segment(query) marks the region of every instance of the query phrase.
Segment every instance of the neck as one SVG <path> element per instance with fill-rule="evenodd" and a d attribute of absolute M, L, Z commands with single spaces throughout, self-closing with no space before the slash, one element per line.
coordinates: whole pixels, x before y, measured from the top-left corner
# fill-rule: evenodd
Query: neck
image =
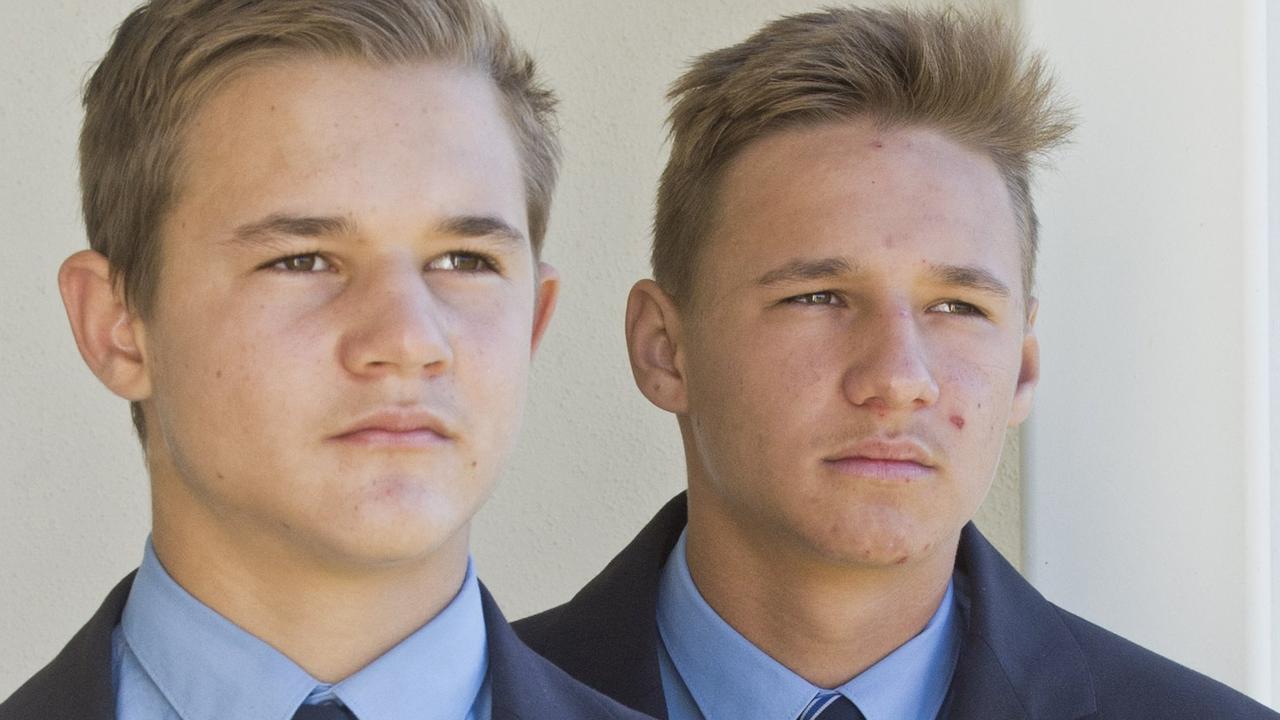
<path fill-rule="evenodd" d="M 153 501 L 152 545 L 169 575 L 191 595 L 238 626 L 277 649 L 318 680 L 334 684 L 365 667 L 435 617 L 457 594 L 465 577 L 468 553 L 468 530 L 466 526 L 428 556 L 392 564 L 330 561 L 305 547 L 282 542 L 280 536 L 249 524 L 231 525 L 225 517 L 215 519 L 198 513 L 174 514 L 157 499 Z"/>
<path fill-rule="evenodd" d="M 702 597 L 730 626 L 775 660 L 818 687 L 835 688 L 849 681 L 921 632 L 940 606 L 953 570 L 956 544 L 927 558 L 892 567 L 860 566 L 826 560 L 777 538 L 761 538 L 758 527 L 749 531 L 714 509 L 715 500 L 691 486 L 686 548 L 690 573 Z"/>

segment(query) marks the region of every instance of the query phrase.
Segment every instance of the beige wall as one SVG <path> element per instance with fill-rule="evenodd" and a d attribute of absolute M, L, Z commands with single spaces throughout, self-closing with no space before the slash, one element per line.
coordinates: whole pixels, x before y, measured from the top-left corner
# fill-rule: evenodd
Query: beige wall
<path fill-rule="evenodd" d="M 561 269 L 565 281 L 562 302 L 536 366 L 524 437 L 504 481 L 477 523 L 473 543 L 480 572 L 513 618 L 564 599 L 602 566 L 682 483 L 682 463 L 674 420 L 650 406 L 631 386 L 620 322 L 628 287 L 647 272 L 648 231 L 654 185 L 663 159 L 664 89 L 693 54 L 736 41 L 777 14 L 812 8 L 822 3 L 775 0 L 685 0 L 668 3 L 609 0 L 498 0 L 518 36 L 540 57 L 549 79 L 562 95 L 566 165 L 552 220 L 547 257 Z M 82 365 L 71 340 L 54 285 L 57 264 L 85 243 L 78 215 L 74 147 L 80 118 L 78 86 L 134 0 L 50 0 L 0 3 L 0 159 L 4 259 L 0 266 L 0 511 L 0 688 L 2 697 L 54 654 L 95 608 L 109 587 L 138 562 L 148 523 L 146 482 L 123 402 L 107 394 Z M 980 521 L 1011 558 L 1020 556 L 1020 511 L 1016 446 L 1008 456 Z"/>

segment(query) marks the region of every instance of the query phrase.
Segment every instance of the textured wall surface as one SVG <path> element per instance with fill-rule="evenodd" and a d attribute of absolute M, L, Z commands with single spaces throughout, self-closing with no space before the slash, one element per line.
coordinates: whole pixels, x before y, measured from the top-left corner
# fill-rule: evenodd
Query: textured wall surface
<path fill-rule="evenodd" d="M 1022 569 L 1023 544 L 1021 476 L 1022 460 L 1020 434 L 1011 432 L 1007 435 L 1001 462 L 989 494 L 975 517 L 975 523 L 998 550 L 1018 568 Z"/>
<path fill-rule="evenodd" d="M 564 288 L 560 307 L 536 364 L 523 439 L 502 483 L 474 529 L 475 555 L 479 570 L 513 618 L 565 599 L 608 560 L 682 484 L 683 465 L 674 420 L 649 405 L 632 386 L 622 338 L 622 314 L 628 287 L 646 272 L 653 187 L 663 161 L 664 89 L 692 55 L 739 40 L 767 19 L 821 3 L 777 0 L 684 0 L 670 3 L 611 0 L 498 0 L 519 38 L 540 58 L 548 78 L 561 95 L 566 164 L 553 215 L 546 257 L 562 271 Z M 75 140 L 80 121 L 79 86 L 133 0 L 52 0 L 24 4 L 5 0 L 0 6 L 0 192 L 5 214 L 0 278 L 0 573 L 0 697 L 51 657 L 90 614 L 113 583 L 138 563 L 148 524 L 147 483 L 124 403 L 107 393 L 82 365 L 70 336 L 53 280 L 63 257 L 84 246 L 76 186 Z M 979 523 L 1015 561 L 1021 553 L 1016 443 L 1011 446 Z"/>

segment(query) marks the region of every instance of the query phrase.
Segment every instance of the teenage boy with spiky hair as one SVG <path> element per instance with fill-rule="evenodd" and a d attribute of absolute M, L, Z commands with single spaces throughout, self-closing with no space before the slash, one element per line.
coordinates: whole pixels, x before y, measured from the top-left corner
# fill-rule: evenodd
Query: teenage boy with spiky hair
<path fill-rule="evenodd" d="M 652 279 L 632 289 L 625 328 L 636 384 L 649 401 L 677 416 L 685 449 L 688 491 L 670 503 L 610 565 L 569 603 L 516 625 L 529 644 L 582 680 L 637 709 L 671 720 L 1002 719 L 1275 718 L 1274 714 L 1241 695 L 1052 606 L 1018 575 L 970 523 L 994 476 L 1006 430 L 1026 418 L 1039 371 L 1032 286 L 1037 226 L 1029 189 L 1033 161 L 1066 138 L 1071 124 L 1039 59 L 1026 60 L 1017 35 L 996 19 L 948 11 L 836 8 L 779 19 L 738 45 L 702 55 L 672 89 L 672 151 L 658 191 Z"/>

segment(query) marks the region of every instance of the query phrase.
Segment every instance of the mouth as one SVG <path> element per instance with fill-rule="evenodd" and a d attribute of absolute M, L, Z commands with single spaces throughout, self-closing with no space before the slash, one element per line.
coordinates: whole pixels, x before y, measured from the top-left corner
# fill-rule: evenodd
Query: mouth
<path fill-rule="evenodd" d="M 932 455 L 923 444 L 910 440 L 892 440 L 871 439 L 862 441 L 823 460 L 825 464 L 838 472 L 852 476 L 888 482 L 907 482 L 926 478 L 936 473 L 936 464 Z"/>
<path fill-rule="evenodd" d="M 907 482 L 926 478 L 934 473 L 934 468 L 909 461 L 898 461 L 869 458 L 851 457 L 827 460 L 826 463 L 842 474 L 888 482 Z"/>
<path fill-rule="evenodd" d="M 425 449 L 440 446 L 453 440 L 455 435 L 451 428 L 439 417 L 423 409 L 409 408 L 394 408 L 380 410 L 365 416 L 351 426 L 329 439 L 340 444 L 359 447 L 397 449 Z"/>

